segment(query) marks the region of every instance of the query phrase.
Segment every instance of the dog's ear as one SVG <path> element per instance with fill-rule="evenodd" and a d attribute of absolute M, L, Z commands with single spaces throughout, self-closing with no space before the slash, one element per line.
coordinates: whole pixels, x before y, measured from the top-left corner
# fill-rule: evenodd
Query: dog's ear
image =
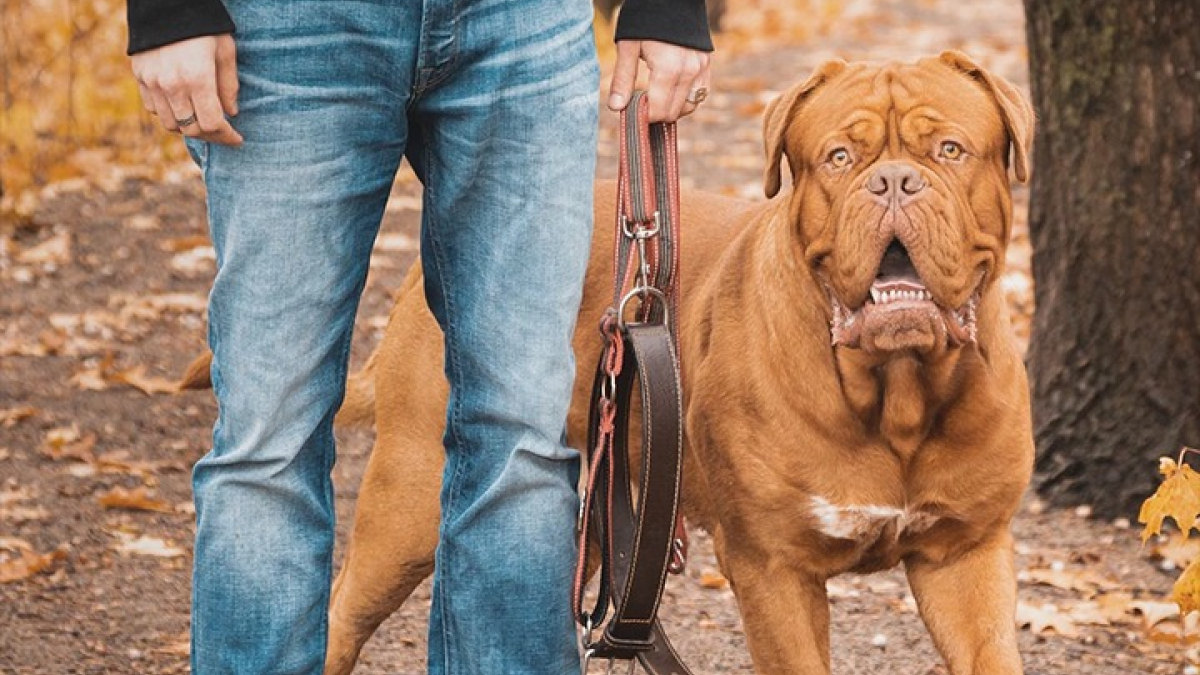
<path fill-rule="evenodd" d="M 781 172 L 782 159 L 786 151 L 786 133 L 788 124 L 801 104 L 807 99 L 816 88 L 844 70 L 847 64 L 841 60 L 832 60 L 821 64 L 805 82 L 792 88 L 773 100 L 767 107 L 764 117 L 764 140 L 766 152 L 767 166 L 764 177 L 764 190 L 767 197 L 772 198 L 779 192 L 782 183 Z M 789 163 L 794 172 L 795 162 L 789 156 Z"/>
<path fill-rule="evenodd" d="M 1028 182 L 1031 151 L 1034 136 L 1035 114 L 1028 97 L 1019 89 L 1003 78 L 992 74 L 977 64 L 967 55 L 959 51 L 950 50 L 940 54 L 939 59 L 945 63 L 975 79 L 988 89 L 997 103 L 1001 112 L 1004 125 L 1009 137 L 1012 153 L 1012 165 L 1016 177 L 1021 183 Z"/>

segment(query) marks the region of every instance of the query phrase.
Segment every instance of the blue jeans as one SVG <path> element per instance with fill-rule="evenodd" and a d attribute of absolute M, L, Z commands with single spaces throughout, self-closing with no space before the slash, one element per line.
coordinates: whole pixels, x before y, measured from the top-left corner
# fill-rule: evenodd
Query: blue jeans
<path fill-rule="evenodd" d="M 241 149 L 193 142 L 189 147 L 203 170 L 218 270 L 210 298 L 209 335 L 219 410 L 212 451 L 194 467 L 196 510 L 192 666 L 194 675 L 320 673 L 324 660 L 334 527 L 331 471 L 335 457 L 331 420 L 342 399 L 351 332 L 371 249 L 399 161 L 406 155 L 425 186 L 421 244 L 428 302 L 446 334 L 446 374 L 451 385 L 445 440 L 447 456 L 429 638 L 429 672 L 439 675 L 564 675 L 579 672 L 569 609 L 578 454 L 562 444 L 575 366 L 570 347 L 590 242 L 598 82 L 588 0 L 225 0 L 237 24 Z"/>

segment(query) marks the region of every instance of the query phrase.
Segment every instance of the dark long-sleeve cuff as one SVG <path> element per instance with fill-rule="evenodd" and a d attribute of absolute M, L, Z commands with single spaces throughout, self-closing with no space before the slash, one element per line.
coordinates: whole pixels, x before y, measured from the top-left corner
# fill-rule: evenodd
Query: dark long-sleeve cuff
<path fill-rule="evenodd" d="M 233 33 L 236 27 L 221 0 L 127 0 L 127 12 L 129 32 L 128 54 L 133 54 L 194 37 Z"/>
<path fill-rule="evenodd" d="M 704 0 L 626 0 L 618 18 L 615 34 L 615 40 L 646 39 L 670 43 L 703 51 L 712 51 L 713 47 L 707 17 Z"/>

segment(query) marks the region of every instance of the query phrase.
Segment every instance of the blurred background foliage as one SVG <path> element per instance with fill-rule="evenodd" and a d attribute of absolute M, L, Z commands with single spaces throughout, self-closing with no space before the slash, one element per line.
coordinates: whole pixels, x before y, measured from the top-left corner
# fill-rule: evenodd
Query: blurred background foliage
<path fill-rule="evenodd" d="M 143 110 L 126 54 L 125 0 L 0 0 L 0 195 L 10 203 L 31 189 L 69 178 L 101 176 L 114 165 L 137 166 L 151 173 L 185 157 L 184 148 L 175 138 L 159 130 L 154 119 Z M 845 3 L 832 0 L 734 0 L 721 8 L 718 50 L 737 51 L 783 38 L 804 41 L 827 29 Z M 597 18 L 597 34 L 602 59 L 609 65 L 613 56 L 609 22 Z"/>
<path fill-rule="evenodd" d="M 125 0 L 3 0 L 0 5 L 0 190 L 6 196 L 15 196 L 28 189 L 62 179 L 95 174 L 114 164 L 158 165 L 184 156 L 182 145 L 168 135 L 156 132 L 153 120 L 143 111 L 126 55 Z"/>

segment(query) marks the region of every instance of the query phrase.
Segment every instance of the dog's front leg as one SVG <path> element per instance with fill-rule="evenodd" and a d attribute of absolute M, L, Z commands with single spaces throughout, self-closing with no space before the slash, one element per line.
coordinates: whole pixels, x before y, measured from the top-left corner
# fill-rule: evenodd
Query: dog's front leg
<path fill-rule="evenodd" d="M 778 557 L 773 560 L 739 556 L 723 562 L 738 601 L 749 648 L 756 672 L 762 675 L 828 675 L 830 671 L 829 640 L 829 608 L 824 579 L 798 573 L 793 565 Z"/>
<path fill-rule="evenodd" d="M 1006 528 L 997 534 L 954 559 L 941 562 L 915 558 L 906 562 L 908 578 L 922 617 L 937 647 L 953 675 L 1022 675 L 1023 669 L 1018 649 L 1015 621 L 1017 588 L 1012 537 Z"/>

